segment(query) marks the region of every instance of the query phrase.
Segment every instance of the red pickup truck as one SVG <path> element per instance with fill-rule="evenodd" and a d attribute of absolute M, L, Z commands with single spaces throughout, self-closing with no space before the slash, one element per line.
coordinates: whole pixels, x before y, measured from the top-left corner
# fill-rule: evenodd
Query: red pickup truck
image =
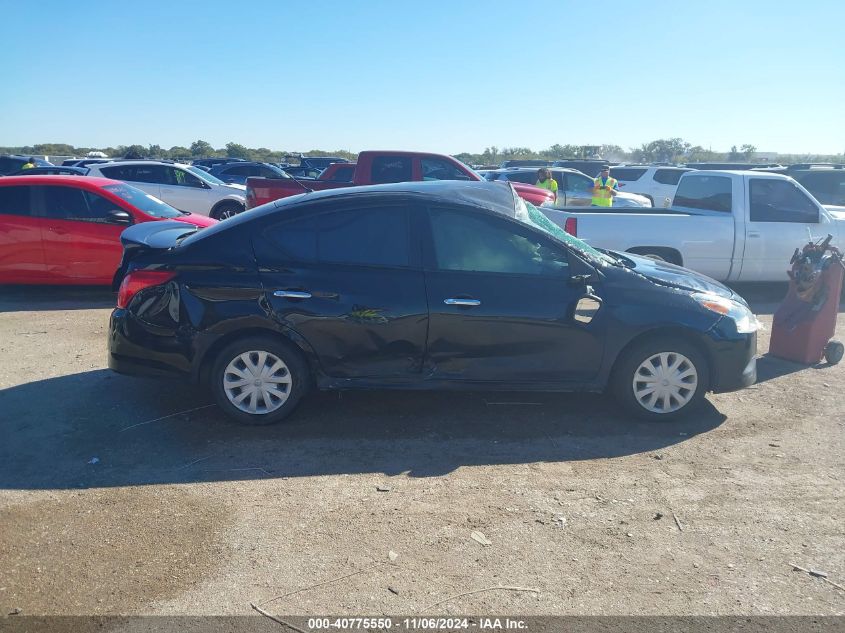
<path fill-rule="evenodd" d="M 450 156 L 426 153 L 399 151 L 364 151 L 359 154 L 357 163 L 353 166 L 349 164 L 332 165 L 316 180 L 298 180 L 290 178 L 280 178 L 248 177 L 246 185 L 246 207 L 252 208 L 274 200 L 311 191 L 354 186 L 387 183 L 432 180 L 452 180 L 479 181 L 483 179 L 470 168 Z M 554 195 L 548 190 L 527 184 L 511 183 L 520 197 L 537 206 L 554 201 Z M 348 170 L 355 167 L 350 179 L 349 174 L 334 173 L 339 170 Z"/>

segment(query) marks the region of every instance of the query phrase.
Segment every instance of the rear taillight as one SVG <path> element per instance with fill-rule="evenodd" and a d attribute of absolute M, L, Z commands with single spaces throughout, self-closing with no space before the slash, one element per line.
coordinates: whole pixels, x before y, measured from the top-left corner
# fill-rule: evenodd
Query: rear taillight
<path fill-rule="evenodd" d="M 565 224 L 564 228 L 566 232 L 572 235 L 577 237 L 577 218 L 573 217 L 570 217 L 565 220 Z"/>
<path fill-rule="evenodd" d="M 168 271 L 136 271 L 125 276 L 119 288 L 117 300 L 117 308 L 126 308 L 129 304 L 132 298 L 141 290 L 166 283 L 175 277 L 176 273 Z"/>

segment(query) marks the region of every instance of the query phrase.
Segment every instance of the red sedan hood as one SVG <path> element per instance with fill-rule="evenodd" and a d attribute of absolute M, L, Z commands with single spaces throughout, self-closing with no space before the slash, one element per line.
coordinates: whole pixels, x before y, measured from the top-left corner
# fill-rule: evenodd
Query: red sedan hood
<path fill-rule="evenodd" d="M 177 217 L 178 218 L 172 218 L 177 221 L 183 222 L 197 226 L 201 228 L 205 228 L 218 223 L 217 220 L 202 215 L 190 213 L 190 214 Z"/>

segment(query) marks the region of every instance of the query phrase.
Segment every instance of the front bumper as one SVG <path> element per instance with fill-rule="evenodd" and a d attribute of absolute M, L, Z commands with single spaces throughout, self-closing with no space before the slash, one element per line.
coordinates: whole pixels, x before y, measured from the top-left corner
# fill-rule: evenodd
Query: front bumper
<path fill-rule="evenodd" d="M 757 379 L 757 332 L 729 340 L 711 340 L 709 347 L 709 358 L 711 365 L 711 377 L 710 390 L 715 393 L 734 391 L 748 387 L 755 383 Z"/>

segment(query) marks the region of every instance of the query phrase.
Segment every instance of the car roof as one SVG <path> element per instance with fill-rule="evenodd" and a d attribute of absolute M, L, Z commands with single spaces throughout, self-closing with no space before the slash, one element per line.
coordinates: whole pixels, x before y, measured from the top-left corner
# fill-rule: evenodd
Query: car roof
<path fill-rule="evenodd" d="M 613 169 L 624 168 L 642 168 L 646 169 L 651 168 L 663 170 L 680 170 L 689 171 L 694 170 L 693 168 L 677 166 L 660 165 L 644 164 L 621 164 L 617 165 L 613 165 L 609 168 Z"/>
<path fill-rule="evenodd" d="M 583 173 L 574 168 L 559 166 L 557 167 L 553 166 L 541 167 L 543 166 L 531 167 L 519 166 L 521 167 L 513 167 L 501 168 L 493 170 L 482 170 L 488 173 L 504 174 L 509 173 L 536 173 L 543 168 L 551 170 L 584 175 Z"/>
<path fill-rule="evenodd" d="M 97 163 L 91 166 L 94 167 L 105 167 L 110 166 L 113 164 L 118 164 L 122 165 L 127 164 L 152 165 L 166 165 L 184 167 L 191 167 L 187 164 L 169 160 L 143 159 L 112 159 L 106 162 Z"/>
<path fill-rule="evenodd" d="M 516 217 L 516 201 L 520 200 L 512 186 L 506 182 L 470 181 L 423 181 L 361 186 L 310 192 L 286 197 L 246 211 L 192 235 L 185 240 L 185 244 L 206 239 L 254 220 L 283 211 L 287 207 L 294 207 L 324 201 L 341 201 L 359 198 L 374 197 L 387 201 L 392 197 L 413 197 L 429 203 L 474 206 L 512 218 Z"/>
<path fill-rule="evenodd" d="M 697 170 L 693 169 L 689 174 L 690 176 L 703 177 L 710 175 L 740 175 L 776 179 L 790 179 L 790 177 L 786 175 L 777 173 L 751 170 Z"/>
<path fill-rule="evenodd" d="M 254 165 L 271 165 L 276 166 L 271 163 L 263 161 L 239 161 L 235 162 L 220 163 L 213 166 L 212 169 L 224 169 Z"/>
<path fill-rule="evenodd" d="M 512 211 L 514 203 L 513 189 L 506 183 L 481 181 L 454 181 L 440 180 L 438 181 L 408 182 L 348 187 L 311 192 L 277 200 L 276 206 L 283 206 L 289 199 L 298 198 L 297 202 L 313 201 L 325 199 L 336 199 L 384 193 L 413 195 L 427 198 L 432 202 L 461 203 L 482 206 L 489 208 L 507 207 Z"/>
<path fill-rule="evenodd" d="M 0 178 L 0 184 L 5 185 L 27 185 L 50 184 L 65 184 L 92 185 L 99 187 L 116 184 L 125 184 L 120 181 L 106 178 L 78 175 L 23 175 L 21 176 L 8 176 Z"/>

